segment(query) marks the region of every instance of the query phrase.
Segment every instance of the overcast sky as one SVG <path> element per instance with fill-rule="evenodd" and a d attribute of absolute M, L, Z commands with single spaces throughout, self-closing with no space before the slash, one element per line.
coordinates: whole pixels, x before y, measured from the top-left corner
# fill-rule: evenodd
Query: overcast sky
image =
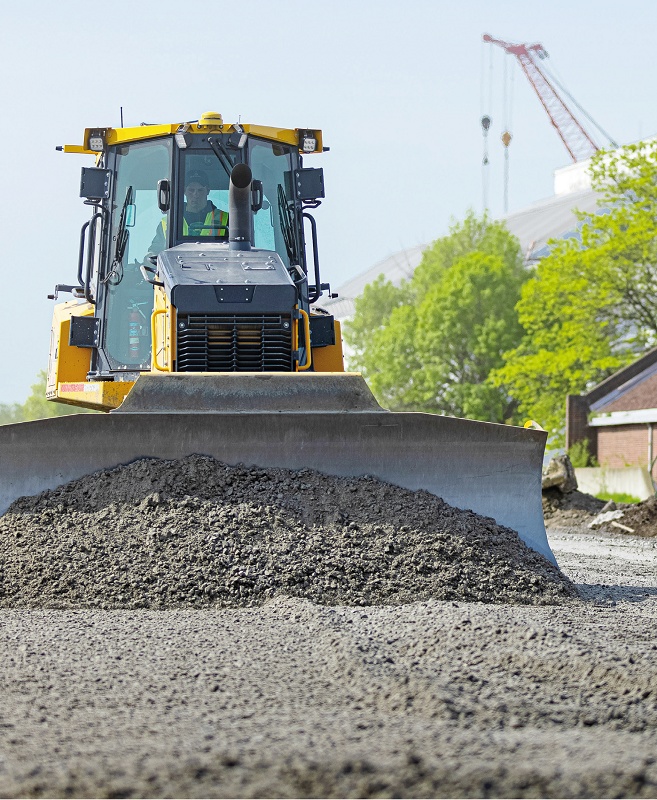
<path fill-rule="evenodd" d="M 85 126 L 119 126 L 121 105 L 125 124 L 195 120 L 205 111 L 220 111 L 226 120 L 276 126 L 321 128 L 330 153 L 306 159 L 306 165 L 324 167 L 327 197 L 318 213 L 322 278 L 336 287 L 397 250 L 436 239 L 470 208 L 483 209 L 481 113 L 491 113 L 489 205 L 494 216 L 502 213 L 503 147 L 499 139 L 506 123 L 511 129 L 509 207 L 511 212 L 553 194 L 553 169 L 569 164 L 569 157 L 515 60 L 493 47 L 481 43 L 483 32 L 514 42 L 541 42 L 550 54 L 549 64 L 580 104 L 621 144 L 657 134 L 657 60 L 654 55 L 657 6 L 656 0 L 555 0 L 551 2 L 470 0 L 364 0 L 244 0 L 227 3 L 187 3 L 169 0 L 118 0 L 110 4 L 35 0 L 5 7 L 0 32 L 0 165 L 2 311 L 0 315 L 0 402 L 23 402 L 39 370 L 47 366 L 52 305 L 46 297 L 56 282 L 75 282 L 80 225 L 90 216 L 79 197 L 80 167 L 93 164 L 92 158 L 55 152 L 56 144 L 80 144 Z"/>

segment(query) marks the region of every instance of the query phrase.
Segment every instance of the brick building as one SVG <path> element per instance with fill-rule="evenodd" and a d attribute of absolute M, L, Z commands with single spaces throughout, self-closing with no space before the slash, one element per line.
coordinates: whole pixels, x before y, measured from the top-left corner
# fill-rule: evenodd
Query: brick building
<path fill-rule="evenodd" d="M 632 364 L 619 371 L 583 395 L 568 395 L 566 407 L 566 446 L 570 447 L 577 442 L 588 438 L 590 453 L 596 456 L 601 466 L 612 468 L 635 466 L 645 467 L 650 470 L 653 478 L 657 478 L 657 434 L 657 347 Z"/>

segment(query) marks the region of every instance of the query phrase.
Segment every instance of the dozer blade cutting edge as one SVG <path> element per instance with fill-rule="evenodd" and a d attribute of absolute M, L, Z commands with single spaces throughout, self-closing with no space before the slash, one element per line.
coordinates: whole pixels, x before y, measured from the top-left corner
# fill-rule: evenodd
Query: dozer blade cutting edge
<path fill-rule="evenodd" d="M 546 537 L 541 504 L 541 474 L 546 432 L 422 413 L 388 412 L 379 406 L 359 374 L 227 373 L 223 374 L 143 374 L 122 405 L 110 414 L 82 414 L 0 426 L 0 514 L 19 496 L 35 494 L 99 470 L 111 468 L 144 457 L 175 459 L 192 454 L 206 454 L 226 463 L 295 469 L 311 468 L 324 473 L 348 477 L 367 475 L 413 490 L 424 489 L 456 507 L 473 510 L 517 531 L 527 545 L 556 564 Z"/>

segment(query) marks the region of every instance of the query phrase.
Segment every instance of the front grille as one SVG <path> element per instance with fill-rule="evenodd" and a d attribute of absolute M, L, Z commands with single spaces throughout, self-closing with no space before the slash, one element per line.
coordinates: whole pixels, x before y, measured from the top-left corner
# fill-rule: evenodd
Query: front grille
<path fill-rule="evenodd" d="M 177 330 L 177 372 L 265 372 L 293 371 L 292 350 L 292 328 L 290 315 L 191 315 L 178 317 Z"/>

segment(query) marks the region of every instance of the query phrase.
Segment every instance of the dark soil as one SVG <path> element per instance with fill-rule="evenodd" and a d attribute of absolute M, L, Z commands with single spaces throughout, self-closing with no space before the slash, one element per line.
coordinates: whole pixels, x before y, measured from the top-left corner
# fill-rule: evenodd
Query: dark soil
<path fill-rule="evenodd" d="M 560 571 L 519 539 L 517 533 L 473 512 L 456 509 L 425 491 L 414 492 L 367 477 L 350 479 L 324 475 L 314 471 L 229 467 L 209 457 L 191 456 L 176 462 L 148 459 L 82 478 L 38 496 L 18 499 L 0 520 L 0 608 L 128 608 L 255 607 L 278 595 L 303 598 L 322 605 L 388 605 L 433 599 L 525 604 L 555 604 L 578 596 L 575 587 Z"/>
<path fill-rule="evenodd" d="M 558 526 L 572 524 L 585 524 L 601 511 L 606 502 L 576 490 L 566 493 L 555 487 L 542 490 L 542 497 L 544 519 L 552 526 Z"/>
<path fill-rule="evenodd" d="M 623 508 L 623 516 L 617 521 L 628 527 L 632 528 L 634 535 L 645 537 L 653 537 L 657 536 L 657 497 L 653 496 L 642 502 L 637 504 L 625 505 L 618 505 L 618 508 Z M 624 529 L 614 529 L 622 533 Z"/>
<path fill-rule="evenodd" d="M 589 525 L 608 503 L 578 491 L 563 493 L 556 487 L 543 490 L 543 511 L 546 522 L 554 529 L 570 529 L 574 532 L 589 531 Z M 639 503 L 631 504 L 617 503 L 611 508 L 622 510 L 624 515 L 612 521 L 624 526 L 613 525 L 611 520 L 595 528 L 598 530 L 621 535 L 633 534 L 641 537 L 657 537 L 657 497 L 652 497 Z"/>

